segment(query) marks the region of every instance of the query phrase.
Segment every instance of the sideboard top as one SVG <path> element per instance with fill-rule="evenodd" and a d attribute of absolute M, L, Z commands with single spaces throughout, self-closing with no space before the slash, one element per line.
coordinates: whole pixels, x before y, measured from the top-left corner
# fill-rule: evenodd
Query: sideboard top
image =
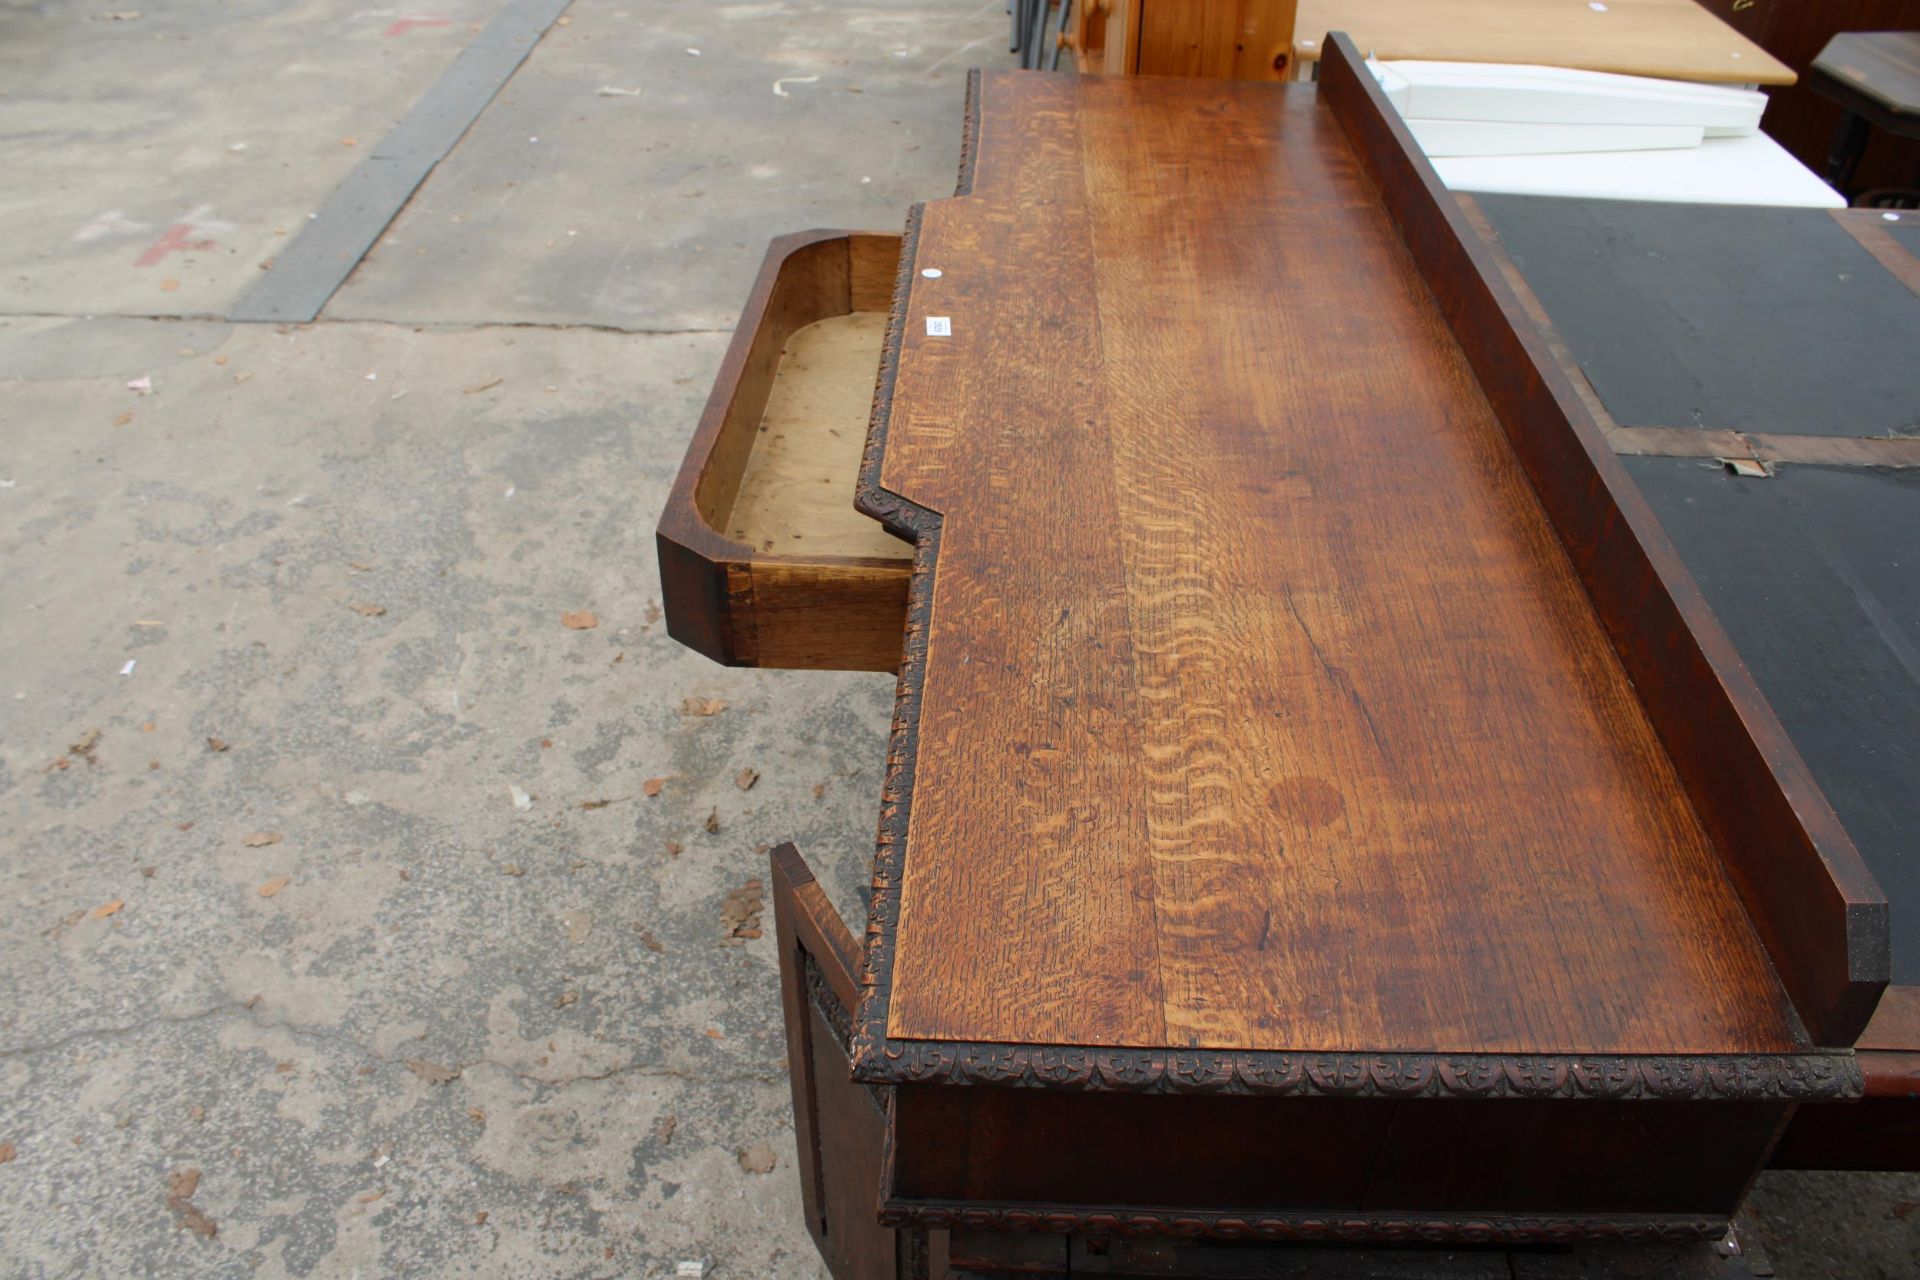
<path fill-rule="evenodd" d="M 883 834 L 868 1004 L 890 1040 L 1175 1049 L 1582 1054 L 1785 1053 L 1808 1040 L 1726 871 L 1477 379 L 1342 128 L 1313 87 L 991 73 L 980 82 L 970 145 L 971 194 L 926 205 L 911 226 L 869 453 L 869 502 L 921 543 Z"/>

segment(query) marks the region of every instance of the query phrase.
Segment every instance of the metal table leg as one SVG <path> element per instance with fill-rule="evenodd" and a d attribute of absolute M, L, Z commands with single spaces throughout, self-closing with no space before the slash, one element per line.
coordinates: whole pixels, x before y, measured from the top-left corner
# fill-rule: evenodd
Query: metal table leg
<path fill-rule="evenodd" d="M 1828 183 L 1843 194 L 1847 195 L 1869 134 L 1869 123 L 1861 116 L 1849 111 L 1844 114 L 1843 120 L 1835 136 L 1828 159 L 1826 176 Z"/>

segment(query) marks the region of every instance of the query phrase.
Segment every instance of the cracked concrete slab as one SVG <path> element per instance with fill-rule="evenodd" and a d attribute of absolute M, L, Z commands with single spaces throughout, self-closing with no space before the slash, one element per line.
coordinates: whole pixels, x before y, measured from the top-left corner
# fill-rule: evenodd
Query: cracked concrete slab
<path fill-rule="evenodd" d="M 1003 13 L 974 3 L 577 4 L 335 308 L 364 319 L 287 328 L 145 315 L 223 310 L 288 219 L 315 205 L 368 146 L 498 6 L 495 0 L 370 10 L 328 0 L 188 1 L 140 16 L 0 0 L 0 227 L 0 825 L 0 1276 L 36 1277 L 662 1276 L 698 1257 L 719 1277 L 819 1277 L 800 1219 L 771 936 L 733 938 L 744 883 L 765 876 L 763 845 L 794 837 L 849 920 L 860 920 L 893 689 L 887 676 L 725 671 L 671 643 L 660 626 L 651 530 L 752 272 L 770 235 L 822 221 L 897 227 L 907 202 L 951 190 L 964 66 L 1005 64 Z M 1759 1231 L 1780 1276 L 1911 1276 L 1920 1266 L 1920 1178 L 1766 1174 L 1753 1196 Z M 133 263 L 212 187 L 217 244 Z M 537 164 L 512 150 L 517 136 L 558 142 Z M 685 715 L 686 697 L 726 702 L 718 715 Z"/>
<path fill-rule="evenodd" d="M 330 317 L 457 321 L 482 318 L 595 323 L 630 329 L 730 328 L 770 238 L 822 225 L 897 232 L 913 202 L 950 196 L 955 184 L 967 68 L 1008 62 L 1004 5 L 891 0 L 852 4 L 575 1 L 567 28 L 552 31 L 328 306 Z"/>
<path fill-rule="evenodd" d="M 0 590 L 11 604 L 0 640 L 0 821 L 9 835 L 0 884 L 14 936 L 0 955 L 0 1141 L 13 1142 L 0 1235 L 5 1274 L 318 1276 L 466 1271 L 505 1275 L 665 1274 L 679 1258 L 709 1256 L 735 1274 L 815 1276 L 816 1260 L 799 1222 L 772 940 L 726 938 L 725 896 L 765 870 L 762 846 L 797 835 L 854 907 L 880 778 L 891 683 L 886 677 L 726 672 L 666 639 L 659 617 L 650 528 L 723 340 L 506 327 L 444 331 L 342 323 L 308 328 L 34 319 L 0 327 Z M 202 1239 L 168 1205 L 168 1175 L 185 1167 L 201 1174 L 192 1202 L 219 1230 Z M 773 1175 L 746 1173 L 738 1153 L 763 1142 L 780 1154 Z M 685 715 L 688 696 L 726 701 L 718 715 Z M 584 608 L 598 625 L 571 631 L 560 616 Z"/>
<path fill-rule="evenodd" d="M 0 165 L 9 176 L 0 197 L 0 311 L 60 314 L 190 315 L 223 313 L 355 165 L 501 6 L 502 0 L 448 0 L 379 10 L 354 0 L 239 0 L 233 3 L 59 5 L 0 1 Z"/>

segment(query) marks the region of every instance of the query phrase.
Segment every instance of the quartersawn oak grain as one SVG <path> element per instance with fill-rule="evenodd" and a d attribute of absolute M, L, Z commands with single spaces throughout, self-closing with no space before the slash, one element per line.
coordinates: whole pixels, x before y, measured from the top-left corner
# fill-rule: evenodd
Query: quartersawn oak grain
<path fill-rule="evenodd" d="M 913 789 L 886 1008 L 890 1038 L 1126 1047 L 1643 1054 L 1795 1052 L 1808 1042 L 1718 857 L 1463 355 L 1339 127 L 1308 91 L 1223 83 L 988 76 L 981 95 L 972 196 L 925 207 L 908 283 L 879 484 L 941 517 L 926 653 L 913 717 Z M 952 336 L 929 336 L 927 318 L 947 317 Z"/>

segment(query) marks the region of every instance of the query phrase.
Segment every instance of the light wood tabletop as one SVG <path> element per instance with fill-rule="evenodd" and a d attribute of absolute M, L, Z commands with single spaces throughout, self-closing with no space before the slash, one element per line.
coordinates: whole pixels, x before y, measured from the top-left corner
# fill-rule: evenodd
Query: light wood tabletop
<path fill-rule="evenodd" d="M 1295 65 L 1308 76 L 1329 31 L 1347 31 L 1361 51 L 1377 58 L 1538 64 L 1701 82 L 1787 85 L 1797 78 L 1791 69 L 1692 0 L 1300 0 L 1295 27 Z"/>

